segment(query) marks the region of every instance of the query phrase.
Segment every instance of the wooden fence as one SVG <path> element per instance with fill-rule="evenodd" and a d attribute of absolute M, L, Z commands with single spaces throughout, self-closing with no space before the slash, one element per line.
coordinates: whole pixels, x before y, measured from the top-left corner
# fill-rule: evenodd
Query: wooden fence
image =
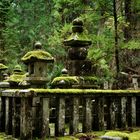
<path fill-rule="evenodd" d="M 85 90 L 79 89 L 41 89 L 11 90 L 9 89 L 1 91 L 0 104 L 0 131 L 9 134 L 14 136 L 12 137 L 20 137 L 21 140 L 31 140 L 35 137 L 39 137 L 43 140 L 45 140 L 45 138 L 50 136 L 50 124 L 54 124 L 55 136 L 61 136 L 67 134 L 74 134 L 80 132 L 89 132 L 95 130 L 115 129 L 118 128 L 125 129 L 129 127 L 136 127 L 140 126 L 140 90 L 94 90 L 90 89 Z M 81 125 L 79 128 L 79 123 Z"/>

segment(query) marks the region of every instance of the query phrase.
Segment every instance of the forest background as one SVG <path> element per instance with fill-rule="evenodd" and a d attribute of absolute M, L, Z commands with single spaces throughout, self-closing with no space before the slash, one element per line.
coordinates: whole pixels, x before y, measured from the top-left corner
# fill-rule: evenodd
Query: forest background
<path fill-rule="evenodd" d="M 84 21 L 85 31 L 92 43 L 88 51 L 88 58 L 92 61 L 93 65 L 99 71 L 93 71 L 93 75 L 95 75 L 101 79 L 107 80 L 109 79 L 113 81 L 118 75 L 122 71 L 127 73 L 131 72 L 136 74 L 140 74 L 140 0 L 1 0 L 0 3 L 0 62 L 3 63 L 9 67 L 9 72 L 11 73 L 13 68 L 18 64 L 22 65 L 23 69 L 25 69 L 21 61 L 21 58 L 24 54 L 33 49 L 33 45 L 35 41 L 40 41 L 43 45 L 43 49 L 51 53 L 56 59 L 54 67 L 52 73 L 50 73 L 50 77 L 55 77 L 60 75 L 63 67 L 64 69 L 65 60 L 67 56 L 67 47 L 64 46 L 63 41 L 71 32 L 72 21 L 78 17 Z"/>

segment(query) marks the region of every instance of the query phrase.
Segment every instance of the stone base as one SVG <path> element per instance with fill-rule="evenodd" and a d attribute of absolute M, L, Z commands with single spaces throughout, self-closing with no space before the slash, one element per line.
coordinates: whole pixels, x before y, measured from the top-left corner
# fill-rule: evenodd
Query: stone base
<path fill-rule="evenodd" d="M 69 60 L 67 63 L 66 67 L 67 67 L 69 74 L 69 75 L 74 76 L 82 76 L 87 75 L 85 76 L 91 75 L 92 64 L 91 61 L 87 60 Z"/>

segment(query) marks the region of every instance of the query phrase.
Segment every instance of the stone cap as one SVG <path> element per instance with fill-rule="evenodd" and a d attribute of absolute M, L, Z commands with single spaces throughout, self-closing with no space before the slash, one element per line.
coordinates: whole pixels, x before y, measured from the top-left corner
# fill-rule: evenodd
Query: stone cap
<path fill-rule="evenodd" d="M 40 42 L 36 42 L 34 46 L 34 50 L 32 51 L 27 52 L 22 58 L 21 60 L 26 64 L 32 62 L 39 61 L 54 62 L 54 59 L 50 53 L 45 51 L 40 48 L 42 48 L 42 44 Z"/>
<path fill-rule="evenodd" d="M 10 86 L 9 82 L 3 81 L 4 82 L 0 82 L 0 88 L 6 88 L 10 87 Z"/>
<path fill-rule="evenodd" d="M 91 42 L 87 36 L 84 31 L 83 25 L 83 21 L 80 19 L 78 18 L 74 20 L 73 23 L 72 30 L 72 34 L 67 38 L 69 39 L 64 40 L 64 45 L 71 46 L 79 46 L 79 47 L 83 46 L 87 46 L 91 45 L 92 42 Z"/>

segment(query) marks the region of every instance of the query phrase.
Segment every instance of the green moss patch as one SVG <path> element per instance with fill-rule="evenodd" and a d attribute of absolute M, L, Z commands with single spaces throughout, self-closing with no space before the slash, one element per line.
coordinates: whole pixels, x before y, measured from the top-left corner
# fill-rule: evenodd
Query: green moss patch
<path fill-rule="evenodd" d="M 99 94 L 97 93 L 106 94 L 112 94 L 110 95 L 115 94 L 123 94 L 121 95 L 130 94 L 140 94 L 140 90 L 103 90 L 87 89 L 30 89 L 30 91 L 32 91 L 36 93 L 41 93 L 60 94 L 58 93 L 67 94 Z"/>
<path fill-rule="evenodd" d="M 27 75 L 19 72 L 16 72 L 10 76 L 7 80 L 9 82 L 14 82 L 18 83 L 23 81 L 24 79 L 25 81 L 26 76 Z"/>
<path fill-rule="evenodd" d="M 61 76 L 63 77 L 58 77 L 54 78 L 54 79 L 51 84 L 54 85 L 59 85 L 59 82 L 63 80 L 67 83 L 66 84 L 70 85 L 74 84 L 78 84 L 79 82 L 77 77 L 75 76 Z"/>
<path fill-rule="evenodd" d="M 140 140 L 140 131 L 135 131 L 137 132 L 130 133 L 129 136 L 129 140 Z"/>
<path fill-rule="evenodd" d="M 45 51 L 41 50 L 34 50 L 36 51 L 31 51 L 27 53 L 23 56 L 21 60 L 26 63 L 30 62 L 28 61 L 37 60 L 50 61 L 54 61 L 54 59 L 51 55 L 51 54 Z"/>
<path fill-rule="evenodd" d="M 90 42 L 87 36 L 87 34 L 86 36 L 84 32 L 82 33 L 72 33 L 70 37 L 66 40 L 65 39 L 64 44 L 69 46 L 74 45 L 82 45 L 86 46 L 91 45 L 91 40 Z"/>
<path fill-rule="evenodd" d="M 0 64 L 0 70 L 6 70 L 8 67 L 1 63 Z"/>
<path fill-rule="evenodd" d="M 116 137 L 120 137 L 124 139 L 129 138 L 129 134 L 124 132 L 116 131 L 108 131 L 110 132 L 106 132 L 105 135 L 106 136 Z"/>

